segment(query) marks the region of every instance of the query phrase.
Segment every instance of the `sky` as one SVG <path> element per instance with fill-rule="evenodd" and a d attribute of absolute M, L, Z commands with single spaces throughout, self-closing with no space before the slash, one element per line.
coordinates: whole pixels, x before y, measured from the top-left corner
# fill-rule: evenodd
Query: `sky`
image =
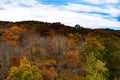
<path fill-rule="evenodd" d="M 63 24 L 71 26 L 76 26 L 74 25 L 78 24 L 87 28 L 108 28 L 119 29 L 120 31 L 120 0 L 0 0 L 0 21 L 14 21 L 12 22 L 19 21 L 34 20 L 46 22 L 60 22 Z"/>

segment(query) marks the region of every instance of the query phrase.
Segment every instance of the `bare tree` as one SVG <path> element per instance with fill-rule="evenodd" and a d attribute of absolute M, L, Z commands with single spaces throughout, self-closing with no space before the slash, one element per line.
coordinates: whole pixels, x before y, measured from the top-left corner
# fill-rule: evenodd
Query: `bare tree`
<path fill-rule="evenodd" d="M 9 63 L 10 57 L 13 51 L 14 47 L 13 45 L 9 44 L 6 43 L 1 41 L 0 44 L 0 78 L 5 78 L 6 75 L 8 71 L 9 67 Z"/>
<path fill-rule="evenodd" d="M 55 70 L 56 70 L 58 74 L 58 79 L 60 77 L 60 73 L 62 66 L 62 65 L 64 62 L 63 63 L 64 59 L 63 61 L 64 57 L 63 53 L 69 51 L 76 48 L 74 47 L 76 46 L 74 42 L 70 40 L 66 37 L 65 36 L 57 35 L 58 36 L 54 36 L 50 38 L 48 38 L 47 42 L 48 40 L 48 48 L 49 56 L 51 59 L 55 59 L 56 61 Z"/>

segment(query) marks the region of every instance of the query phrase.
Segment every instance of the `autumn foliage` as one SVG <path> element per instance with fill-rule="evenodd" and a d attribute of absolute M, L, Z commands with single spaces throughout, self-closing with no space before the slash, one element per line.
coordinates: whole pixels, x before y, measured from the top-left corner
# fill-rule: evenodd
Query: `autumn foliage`
<path fill-rule="evenodd" d="M 8 29 L 4 29 L 4 34 L 2 36 L 2 40 L 8 42 L 6 43 L 16 44 L 20 37 L 20 33 L 22 30 L 20 27 L 14 26 L 12 27 L 11 27 Z"/>
<path fill-rule="evenodd" d="M 60 23 L 48 23 L 36 21 L 24 21 L 22 22 L 14 22 L 16 23 L 8 22 L 0 22 L 0 75 L 0 80 L 120 80 L 120 31 L 118 30 L 94 29 L 83 28 L 82 26 L 77 25 L 74 27 L 66 26 Z"/>
<path fill-rule="evenodd" d="M 20 66 L 18 67 L 13 66 L 11 69 L 7 78 L 7 80 L 20 80 L 18 79 L 23 80 L 44 80 L 42 78 L 42 74 L 40 70 L 35 66 L 32 66 L 29 62 L 25 56 L 20 62 Z"/>

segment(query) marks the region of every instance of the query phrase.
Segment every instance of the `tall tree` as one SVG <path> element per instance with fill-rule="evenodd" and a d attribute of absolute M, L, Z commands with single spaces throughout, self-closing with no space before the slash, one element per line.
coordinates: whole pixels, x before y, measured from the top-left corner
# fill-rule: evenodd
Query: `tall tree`
<path fill-rule="evenodd" d="M 70 40 L 67 38 L 63 36 L 54 36 L 50 38 L 49 39 L 48 41 L 49 45 L 48 43 L 49 49 L 49 53 L 50 51 L 49 56 L 52 58 L 50 59 L 55 59 L 56 61 L 56 63 L 55 68 L 58 74 L 58 77 L 60 77 L 60 73 L 62 66 L 62 62 L 63 64 L 62 59 L 64 58 L 63 55 L 64 57 L 63 53 L 73 49 L 75 48 L 75 44 Z"/>
<path fill-rule="evenodd" d="M 107 80 L 107 75 L 108 77 L 107 73 L 108 69 L 105 67 L 105 63 L 104 63 L 101 61 L 96 59 L 96 57 L 92 54 L 94 53 L 91 53 L 86 56 L 87 66 L 85 68 L 86 73 L 85 80 Z"/>
<path fill-rule="evenodd" d="M 85 80 L 106 80 L 108 75 L 107 72 L 108 71 L 105 64 L 102 60 L 103 60 L 104 51 L 105 47 L 102 45 L 100 41 L 95 38 L 90 38 L 90 37 L 86 39 L 82 47 L 81 52 L 84 56 L 86 59 L 86 64 L 87 64 L 85 68 L 86 76 L 85 75 Z"/>
<path fill-rule="evenodd" d="M 83 45 L 81 49 L 81 53 L 84 55 L 87 55 L 91 53 L 95 53 L 93 54 L 99 59 L 103 59 L 104 52 L 105 48 L 101 42 L 95 38 L 88 37 L 87 39 L 86 37 L 85 43 L 84 41 Z"/>

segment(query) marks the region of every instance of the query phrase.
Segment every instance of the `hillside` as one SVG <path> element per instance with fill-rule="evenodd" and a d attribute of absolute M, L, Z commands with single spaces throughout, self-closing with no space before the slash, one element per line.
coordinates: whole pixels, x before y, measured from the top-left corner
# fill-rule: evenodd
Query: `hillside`
<path fill-rule="evenodd" d="M 0 21 L 0 80 L 19 80 L 17 79 L 18 77 L 22 78 L 20 80 L 28 80 L 28 78 L 30 78 L 29 80 L 120 80 L 120 30 L 106 29 L 95 29 L 85 28 L 76 24 L 75 27 L 67 26 L 58 22 L 54 23 L 50 23 L 37 21 L 28 21 L 14 22 Z M 37 74 L 34 72 L 38 72 Z"/>

